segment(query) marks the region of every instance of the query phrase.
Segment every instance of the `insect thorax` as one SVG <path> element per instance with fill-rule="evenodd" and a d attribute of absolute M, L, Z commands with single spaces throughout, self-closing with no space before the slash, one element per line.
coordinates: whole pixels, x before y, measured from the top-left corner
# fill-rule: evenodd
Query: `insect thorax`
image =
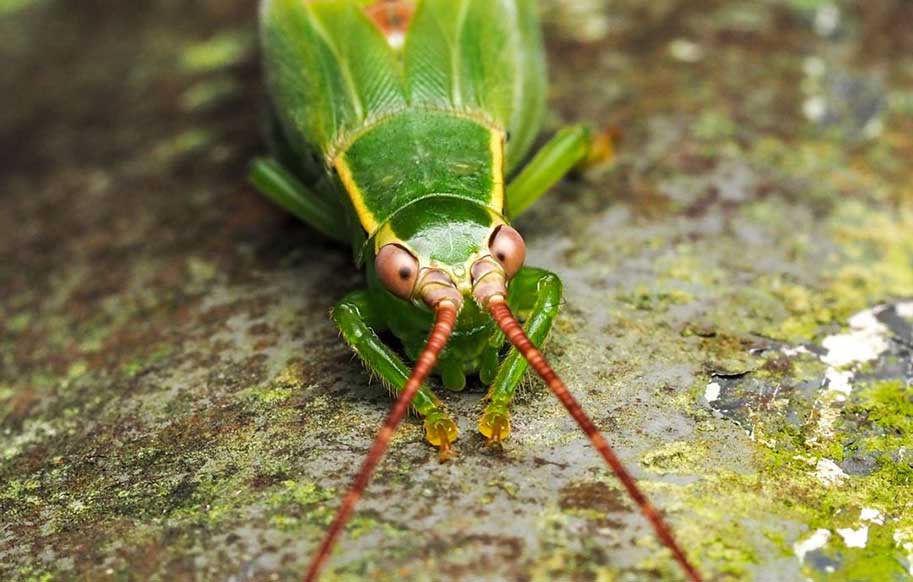
<path fill-rule="evenodd" d="M 434 196 L 448 196 L 471 201 L 499 214 L 503 213 L 503 133 L 470 117 L 447 112 L 424 109 L 411 109 L 381 120 L 359 132 L 357 136 L 333 162 L 363 228 L 370 237 L 400 209 L 422 199 Z"/>

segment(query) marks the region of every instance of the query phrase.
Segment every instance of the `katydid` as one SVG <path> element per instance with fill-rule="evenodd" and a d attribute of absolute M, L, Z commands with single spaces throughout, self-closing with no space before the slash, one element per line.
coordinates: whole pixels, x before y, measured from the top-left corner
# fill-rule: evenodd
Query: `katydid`
<path fill-rule="evenodd" d="M 591 153 L 590 131 L 581 126 L 560 131 L 520 168 L 541 126 L 546 97 L 545 59 L 536 0 L 266 0 L 261 3 L 261 37 L 270 102 L 273 158 L 254 161 L 251 180 L 260 191 L 318 231 L 353 247 L 356 264 L 366 267 L 367 286 L 344 297 L 332 310 L 332 318 L 364 364 L 399 396 L 312 561 L 305 580 L 315 581 L 399 424 L 410 408 L 423 418 L 426 438 L 446 460 L 457 437 L 457 426 L 425 381 L 434 373 L 446 389 L 462 390 L 468 374 L 476 374 L 488 390 L 488 402 L 477 428 L 491 443 L 505 440 L 511 432 L 509 405 L 529 365 L 543 378 L 623 484 L 690 580 L 701 580 L 669 528 L 538 349 L 544 343 L 558 311 L 563 286 L 556 274 L 524 265 L 525 243 L 509 223 Z M 400 341 L 400 351 L 415 363 L 411 372 L 396 349 L 381 341 L 379 331 L 388 331 Z M 502 360 L 505 341 L 512 347 Z"/>

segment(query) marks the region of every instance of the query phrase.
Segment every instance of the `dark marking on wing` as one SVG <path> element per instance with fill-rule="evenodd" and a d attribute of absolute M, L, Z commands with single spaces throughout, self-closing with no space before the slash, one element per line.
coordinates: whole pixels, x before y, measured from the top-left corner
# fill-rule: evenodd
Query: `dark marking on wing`
<path fill-rule="evenodd" d="M 378 0 L 365 8 L 365 12 L 384 35 L 390 45 L 395 49 L 399 49 L 403 46 L 406 34 L 415 12 L 415 6 L 413 2 L 402 0 Z"/>

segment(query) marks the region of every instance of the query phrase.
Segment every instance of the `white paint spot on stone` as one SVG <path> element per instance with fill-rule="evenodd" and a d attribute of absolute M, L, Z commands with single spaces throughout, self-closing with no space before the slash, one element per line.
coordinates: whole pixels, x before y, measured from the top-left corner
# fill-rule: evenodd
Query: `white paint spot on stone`
<path fill-rule="evenodd" d="M 713 402 L 719 399 L 721 391 L 721 385 L 716 382 L 712 382 L 707 385 L 705 390 L 704 397 L 707 402 Z"/>
<path fill-rule="evenodd" d="M 862 508 L 860 515 L 860 519 L 863 521 L 867 521 L 879 525 L 883 525 L 885 521 L 885 517 L 883 513 L 877 509 L 871 508 Z"/>
<path fill-rule="evenodd" d="M 849 371 L 839 371 L 832 368 L 828 368 L 825 375 L 828 390 L 832 392 L 836 392 L 843 395 L 849 395 L 852 390 L 852 386 L 850 382 L 853 378 L 853 373 Z"/>
<path fill-rule="evenodd" d="M 852 316 L 848 321 L 849 325 L 853 328 L 864 330 L 870 330 L 874 333 L 889 333 L 889 329 L 877 319 L 877 315 L 888 308 L 884 304 L 868 310 L 861 311 Z"/>
<path fill-rule="evenodd" d="M 783 347 L 782 352 L 788 357 L 794 357 L 798 355 L 811 354 L 813 353 L 804 346 L 801 345 L 796 347 Z"/>
<path fill-rule="evenodd" d="M 906 318 L 913 318 L 913 301 L 908 302 L 900 303 L 895 306 L 896 313 L 900 316 Z"/>
<path fill-rule="evenodd" d="M 824 339 L 823 346 L 829 352 L 821 358 L 825 363 L 837 367 L 841 367 L 860 362 L 875 360 L 881 353 L 887 349 L 887 343 L 882 335 L 872 335 L 865 331 L 856 330 L 849 333 L 831 336 Z"/>
<path fill-rule="evenodd" d="M 841 18 L 840 9 L 834 4 L 829 3 L 819 6 L 815 13 L 814 22 L 814 28 L 816 33 L 822 36 L 829 36 L 835 33 L 839 26 Z"/>
<path fill-rule="evenodd" d="M 851 330 L 847 333 L 834 335 L 825 338 L 822 345 L 829 351 L 822 359 L 828 365 L 838 367 L 874 360 L 889 347 L 887 337 L 890 333 L 887 327 L 876 319 L 876 314 L 884 307 L 861 311 L 848 320 Z"/>
<path fill-rule="evenodd" d="M 804 101 L 802 109 L 805 117 L 811 121 L 816 122 L 822 121 L 827 113 L 827 104 L 825 99 L 820 96 L 812 96 Z"/>
<path fill-rule="evenodd" d="M 696 43 L 687 39 L 679 38 L 670 42 L 668 48 L 670 55 L 677 60 L 684 62 L 691 63 L 700 61 L 704 55 L 703 49 Z"/>
<path fill-rule="evenodd" d="M 808 553 L 819 549 L 825 546 L 830 539 L 831 535 L 830 531 L 826 529 L 817 529 L 809 537 L 804 540 L 797 542 L 793 545 L 794 552 L 798 558 L 800 563 L 804 561 L 805 557 Z"/>
<path fill-rule="evenodd" d="M 869 139 L 874 139 L 878 137 L 883 133 L 884 127 L 883 119 L 878 118 L 873 118 L 866 123 L 862 129 L 862 134 Z"/>
<path fill-rule="evenodd" d="M 841 484 L 848 476 L 834 461 L 826 458 L 818 459 L 815 470 L 815 477 L 822 483 L 828 486 L 833 486 Z"/>
<path fill-rule="evenodd" d="M 827 350 L 826 354 L 819 358 L 828 366 L 823 384 L 826 388 L 816 401 L 815 406 L 818 416 L 817 423 L 806 442 L 810 444 L 827 440 L 833 437 L 835 424 L 839 416 L 842 404 L 853 390 L 852 381 L 858 364 L 876 359 L 889 348 L 888 338 L 891 331 L 877 319 L 877 315 L 888 307 L 883 305 L 856 313 L 848 322 L 850 328 L 848 332 L 829 336 L 823 340 L 822 344 Z"/>
<path fill-rule="evenodd" d="M 913 577 L 913 530 L 898 530 L 894 532 L 893 539 L 896 545 L 904 550 L 906 553 L 908 572 Z"/>
<path fill-rule="evenodd" d="M 810 56 L 803 60 L 803 70 L 806 75 L 810 77 L 819 78 L 823 77 L 826 72 L 826 63 L 820 56 Z"/>
<path fill-rule="evenodd" d="M 868 532 L 868 526 L 863 526 L 857 529 L 847 528 L 840 528 L 835 531 L 842 537 L 845 544 L 848 548 L 863 548 L 867 546 Z"/>

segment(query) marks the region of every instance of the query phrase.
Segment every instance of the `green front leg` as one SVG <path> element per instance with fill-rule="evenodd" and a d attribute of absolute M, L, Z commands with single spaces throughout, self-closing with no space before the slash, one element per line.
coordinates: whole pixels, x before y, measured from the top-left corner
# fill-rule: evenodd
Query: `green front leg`
<path fill-rule="evenodd" d="M 532 343 L 539 348 L 544 344 L 557 314 L 562 295 L 562 284 L 557 275 L 541 269 L 524 267 L 511 282 L 509 290 L 509 304 L 513 312 L 520 318 L 525 319 L 524 329 Z M 492 442 L 503 441 L 510 434 L 509 406 L 528 366 L 526 361 L 515 348 L 511 348 L 507 356 L 501 365 L 488 393 L 489 402 L 479 423 L 479 431 Z"/>
<path fill-rule="evenodd" d="M 370 291 L 360 290 L 347 295 L 332 309 L 332 318 L 341 331 L 345 340 L 355 351 L 369 369 L 397 394 L 402 390 L 410 374 L 410 370 L 394 352 L 377 335 L 374 330 L 380 328 L 383 323 Z M 425 419 L 426 438 L 431 444 L 440 447 L 442 455 L 446 455 L 457 436 L 457 425 L 443 409 L 438 398 L 424 384 L 413 399 L 412 405 L 416 412 Z"/>
<path fill-rule="evenodd" d="M 506 196 L 506 212 L 509 217 L 514 218 L 523 212 L 571 170 L 576 166 L 587 159 L 591 151 L 592 139 L 589 129 L 581 125 L 564 128 L 545 144 L 507 187 Z"/>
<path fill-rule="evenodd" d="M 344 219 L 343 208 L 326 201 L 302 183 L 279 163 L 272 159 L 258 158 L 252 162 L 249 179 L 256 188 L 275 202 L 326 236 L 342 242 L 347 242 L 349 230 Z"/>

